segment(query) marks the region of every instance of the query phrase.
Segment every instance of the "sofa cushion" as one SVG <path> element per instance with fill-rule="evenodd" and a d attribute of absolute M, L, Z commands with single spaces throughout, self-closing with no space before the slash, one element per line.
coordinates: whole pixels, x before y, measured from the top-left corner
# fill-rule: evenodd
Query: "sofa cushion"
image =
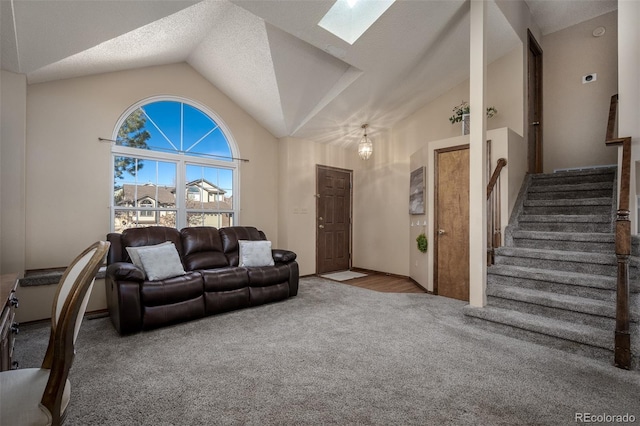
<path fill-rule="evenodd" d="M 204 287 L 204 291 L 207 292 L 228 291 L 248 287 L 249 283 L 248 273 L 246 268 L 236 267 L 228 267 L 219 269 L 205 270 L 200 271 L 203 278 Z"/>
<path fill-rule="evenodd" d="M 239 240 L 239 267 L 250 267 L 273 266 L 274 262 L 271 249 L 271 241 L 263 240 L 265 241 L 253 241 Z"/>
<path fill-rule="evenodd" d="M 252 287 L 260 287 L 273 285 L 288 281 L 290 276 L 290 270 L 288 265 L 284 264 L 280 264 L 280 265 L 264 267 L 258 267 L 248 268 L 249 284 Z"/>
<path fill-rule="evenodd" d="M 214 227 L 190 227 L 185 228 L 180 231 L 182 237 L 183 247 L 183 260 L 185 269 L 193 271 L 194 270 L 219 268 L 228 266 L 228 262 L 223 250 L 222 241 L 218 229 Z"/>
<path fill-rule="evenodd" d="M 241 240 L 255 241 L 266 240 L 265 234 L 254 227 L 236 226 L 232 227 L 219 228 L 220 236 L 222 241 L 224 253 L 228 260 L 230 266 L 239 266 L 239 246 L 238 241 Z"/>
<path fill-rule="evenodd" d="M 173 242 L 181 258 L 183 250 L 180 232 L 175 228 L 159 226 L 152 227 L 130 228 L 123 231 L 121 236 L 123 248 L 155 245 L 166 242 L 166 241 Z M 127 253 L 123 253 L 123 260 L 128 261 L 130 258 Z"/>
<path fill-rule="evenodd" d="M 141 290 L 141 301 L 144 306 L 156 306 L 172 304 L 183 301 L 196 298 L 203 295 L 203 281 L 200 272 L 190 272 L 186 274 L 176 277 L 155 281 L 146 281 L 142 283 Z"/>

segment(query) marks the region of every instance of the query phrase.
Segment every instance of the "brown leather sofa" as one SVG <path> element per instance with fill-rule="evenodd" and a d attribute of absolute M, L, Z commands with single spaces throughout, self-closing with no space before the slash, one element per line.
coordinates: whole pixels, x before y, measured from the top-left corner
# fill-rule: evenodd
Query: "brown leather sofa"
<path fill-rule="evenodd" d="M 253 227 L 236 226 L 218 229 L 213 227 L 193 227 L 180 230 L 167 227 L 130 228 L 121 233 L 111 233 L 106 237 L 111 244 L 108 256 L 105 287 L 109 314 L 118 333 L 127 334 L 224 312 L 282 300 L 298 294 L 299 271 L 295 253 L 285 250 L 272 249 L 274 266 L 239 267 L 239 240 L 257 241 L 266 239 L 265 234 Z M 171 278 L 153 281 L 146 280 L 145 272 L 132 263 L 126 248 L 156 245 L 167 241 L 174 242 L 186 274 Z"/>

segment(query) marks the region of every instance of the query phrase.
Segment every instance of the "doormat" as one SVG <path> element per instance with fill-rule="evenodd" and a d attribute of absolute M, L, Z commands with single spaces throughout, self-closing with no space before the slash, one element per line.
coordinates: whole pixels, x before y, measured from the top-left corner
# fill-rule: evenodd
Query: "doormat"
<path fill-rule="evenodd" d="M 356 278 L 360 278 L 368 275 L 362 273 L 351 271 L 342 271 L 340 272 L 333 273 L 321 275 L 321 277 L 333 280 L 340 281 L 344 281 Z"/>

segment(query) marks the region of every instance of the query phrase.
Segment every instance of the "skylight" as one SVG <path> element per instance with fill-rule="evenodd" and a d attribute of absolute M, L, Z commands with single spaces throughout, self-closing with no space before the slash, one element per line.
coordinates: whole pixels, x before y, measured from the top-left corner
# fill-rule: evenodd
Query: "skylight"
<path fill-rule="evenodd" d="M 353 44 L 396 0 L 337 0 L 331 8 L 318 24 L 320 26 L 350 44 Z"/>

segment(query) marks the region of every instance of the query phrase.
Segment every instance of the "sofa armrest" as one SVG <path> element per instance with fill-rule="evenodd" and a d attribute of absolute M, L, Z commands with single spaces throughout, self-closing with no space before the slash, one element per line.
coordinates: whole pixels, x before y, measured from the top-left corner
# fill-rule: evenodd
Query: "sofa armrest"
<path fill-rule="evenodd" d="M 272 252 L 272 256 L 275 262 L 278 263 L 287 263 L 291 262 L 295 260 L 297 256 L 294 252 L 287 250 L 277 249 L 273 249 Z"/>
<path fill-rule="evenodd" d="M 127 262 L 118 262 L 108 266 L 105 281 L 105 286 L 107 305 L 111 320 L 116 330 L 121 334 L 126 334 L 138 332 L 142 329 L 142 310 L 140 293 L 140 289 L 144 279 L 144 273 L 134 265 Z"/>
<path fill-rule="evenodd" d="M 116 262 L 108 266 L 106 272 L 106 276 L 110 278 L 114 281 L 129 281 L 138 282 L 142 283 L 145 279 L 145 273 L 139 268 L 131 263 L 127 262 Z"/>

